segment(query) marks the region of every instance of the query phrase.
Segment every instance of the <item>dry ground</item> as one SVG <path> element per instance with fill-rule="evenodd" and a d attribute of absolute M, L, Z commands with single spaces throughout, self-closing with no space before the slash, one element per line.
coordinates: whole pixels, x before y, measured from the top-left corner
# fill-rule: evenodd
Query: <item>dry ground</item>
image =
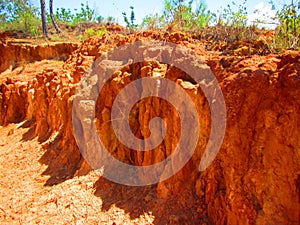
<path fill-rule="evenodd" d="M 40 164 L 39 159 L 43 156 L 44 151 L 36 139 L 28 140 L 31 132 L 24 122 L 19 124 L 11 124 L 5 127 L 0 127 L 0 224 L 151 224 L 154 219 L 150 212 L 143 215 L 136 219 L 131 220 L 129 215 L 123 210 L 113 205 L 108 211 L 102 211 L 102 202 L 101 198 L 94 195 L 94 184 L 99 178 L 94 171 L 85 176 L 75 177 L 55 186 L 44 186 L 49 176 L 42 175 L 46 169 L 46 165 Z"/>

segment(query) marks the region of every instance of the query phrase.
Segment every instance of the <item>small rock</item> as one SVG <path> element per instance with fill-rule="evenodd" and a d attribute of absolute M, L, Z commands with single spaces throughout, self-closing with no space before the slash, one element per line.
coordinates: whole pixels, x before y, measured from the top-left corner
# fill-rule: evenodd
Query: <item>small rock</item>
<path fill-rule="evenodd" d="M 12 129 L 8 132 L 7 136 L 13 135 L 14 133 L 14 129 Z"/>

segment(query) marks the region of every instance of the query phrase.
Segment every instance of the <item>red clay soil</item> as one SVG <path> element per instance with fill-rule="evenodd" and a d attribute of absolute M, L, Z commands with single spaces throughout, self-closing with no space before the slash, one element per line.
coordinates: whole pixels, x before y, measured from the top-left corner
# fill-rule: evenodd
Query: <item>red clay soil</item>
<path fill-rule="evenodd" d="M 0 224 L 113 224 L 114 222 L 118 224 L 151 224 L 154 218 L 151 214 L 145 212 L 135 219 L 131 219 L 129 214 L 123 209 L 115 206 L 110 207 L 107 211 L 103 210 L 103 200 L 95 195 L 94 183 L 100 178 L 95 172 L 91 172 L 87 175 L 73 178 L 55 186 L 49 186 L 45 185 L 49 176 L 41 174 L 47 169 L 47 165 L 40 163 L 39 159 L 43 157 L 45 151 L 34 136 L 30 123 L 23 122 L 19 124 L 11 124 L 5 127 L 0 127 L 0 160 L 1 164 L 0 173 L 0 184 L 1 188 L 0 197 Z"/>
<path fill-rule="evenodd" d="M 16 75 L 15 70 L 5 72 L 3 76 L 14 75 L 11 79 L 3 80 L 0 89 L 0 115 L 1 133 L 0 160 L 4 166 L 0 169 L 1 183 L 0 223 L 29 224 L 34 223 L 77 224 L 300 224 L 300 218 L 300 82 L 300 51 L 288 51 L 283 54 L 262 56 L 252 54 L 231 56 L 207 52 L 203 47 L 203 41 L 199 41 L 184 33 L 163 33 L 146 31 L 131 35 L 109 34 L 87 40 L 71 53 L 62 67 L 44 69 L 37 67 L 37 71 L 27 79 Z M 181 85 L 197 105 L 201 132 L 195 153 L 182 170 L 169 179 L 156 185 L 144 187 L 129 187 L 113 183 L 101 177 L 92 171 L 79 152 L 73 133 L 72 122 L 72 105 L 77 84 L 86 71 L 90 69 L 94 60 L 110 49 L 136 40 L 156 40 L 167 41 L 182 45 L 192 50 L 208 64 L 218 80 L 224 95 L 227 111 L 227 127 L 223 144 L 214 162 L 203 172 L 198 172 L 198 166 L 209 136 L 211 123 L 208 104 L 200 88 L 181 70 L 155 62 L 148 62 L 133 64 L 116 72 L 112 79 L 107 82 L 105 89 L 101 94 L 97 106 L 98 129 L 107 131 L 99 134 L 104 142 L 115 145 L 114 156 L 125 162 L 140 165 L 152 164 L 162 160 L 162 155 L 168 155 L 173 151 L 172 146 L 178 142 L 178 123 L 172 124 L 169 139 L 164 140 L 164 146 L 151 152 L 137 153 L 123 146 L 116 138 L 106 117 L 110 112 L 113 100 L 118 92 L 131 81 L 145 75 L 142 71 L 147 70 L 146 77 L 159 73 Z M 137 113 L 133 115 L 139 123 L 133 124 L 142 138 L 147 131 L 142 127 L 151 119 L 145 114 L 169 116 L 176 119 L 176 113 L 172 111 L 165 114 L 165 102 L 149 99 L 137 108 Z M 5 51 L 0 57 L 4 57 Z"/>
<path fill-rule="evenodd" d="M 36 61 L 40 61 L 46 59 L 66 60 L 69 54 L 77 48 L 79 44 L 73 43 L 53 43 L 40 45 L 24 44 L 15 44 L 10 42 L 7 44 L 0 44 L 0 73 L 10 68 L 12 70 L 17 67 L 29 63 Z"/>

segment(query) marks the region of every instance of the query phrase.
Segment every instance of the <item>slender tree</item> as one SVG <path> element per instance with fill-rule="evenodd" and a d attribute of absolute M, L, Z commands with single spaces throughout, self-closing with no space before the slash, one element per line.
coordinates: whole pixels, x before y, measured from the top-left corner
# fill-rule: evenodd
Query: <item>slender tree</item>
<path fill-rule="evenodd" d="M 47 22 L 46 11 L 46 7 L 45 0 L 40 0 L 41 7 L 41 11 L 42 23 L 43 34 L 48 38 L 48 29 Z"/>
<path fill-rule="evenodd" d="M 53 0 L 49 0 L 50 15 L 52 22 L 53 26 L 54 26 L 57 32 L 57 33 L 61 33 L 62 32 L 58 26 L 55 20 L 55 17 L 53 13 Z"/>

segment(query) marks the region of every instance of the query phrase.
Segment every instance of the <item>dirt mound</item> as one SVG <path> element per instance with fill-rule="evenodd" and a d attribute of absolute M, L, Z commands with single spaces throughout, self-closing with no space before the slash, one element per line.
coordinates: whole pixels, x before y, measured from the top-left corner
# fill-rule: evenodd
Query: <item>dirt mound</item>
<path fill-rule="evenodd" d="M 78 44 L 74 43 L 58 43 L 39 45 L 33 45 L 15 44 L 9 43 L 6 45 L 0 45 L 0 73 L 10 68 L 13 69 L 24 64 L 36 61 L 40 61 L 46 59 L 53 59 L 66 60 L 71 52 L 78 48 Z"/>
<path fill-rule="evenodd" d="M 215 194 L 220 195 L 219 203 L 225 201 L 231 209 L 226 220 L 231 224 L 238 224 L 246 220 L 254 224 L 297 224 L 299 220 L 299 199 L 297 200 L 299 193 L 299 186 L 296 182 L 299 178 L 299 139 L 297 140 L 299 133 L 298 123 L 299 119 L 299 90 L 298 86 L 300 81 L 299 76 L 299 52 L 288 52 L 280 56 L 239 58 L 234 57 L 228 58 L 216 59 L 208 62 L 217 77 L 223 77 L 223 92 L 226 98 L 227 112 L 227 133 L 225 137 L 223 147 L 219 154 L 220 161 L 215 161 L 221 168 L 219 179 L 225 183 L 226 195 L 220 190 Z M 208 168 L 207 173 L 213 173 Z M 295 60 L 286 60 L 291 57 Z"/>
<path fill-rule="evenodd" d="M 25 32 L 21 30 L 10 30 L 8 31 L 7 31 L 0 33 L 0 37 L 5 38 L 20 38 L 18 39 L 26 38 L 27 36 Z"/>
<path fill-rule="evenodd" d="M 274 31 L 268 30 L 255 29 L 251 28 L 246 30 L 237 28 L 222 26 L 217 26 L 215 27 L 211 27 L 204 30 L 200 33 L 193 34 L 192 37 L 198 40 L 202 41 L 204 46 L 207 51 L 214 51 L 224 55 L 248 56 L 253 55 L 268 55 L 275 51 L 271 48 L 274 42 Z"/>
<path fill-rule="evenodd" d="M 166 156 L 170 155 L 178 140 L 178 120 L 176 112 L 169 109 L 165 102 L 150 98 L 138 104 L 131 115 L 132 122 L 131 128 L 139 138 L 146 137 L 149 130 L 145 127 L 153 116 L 161 116 L 173 119 L 168 139 L 153 151 L 138 153 L 121 145 L 115 137 L 109 120 L 112 104 L 118 92 L 131 82 L 144 76 L 163 76 L 174 81 L 184 89 L 196 104 L 199 113 L 200 131 L 199 139 L 194 155 L 184 167 L 171 178 L 156 185 L 143 188 L 134 188 L 118 185 L 101 178 L 95 184 L 96 194 L 104 200 L 104 210 L 114 204 L 135 216 L 141 215 L 143 210 L 151 211 L 156 219 L 153 223 L 166 224 L 299 224 L 300 199 L 299 201 L 300 187 L 299 123 L 300 93 L 300 52 L 287 52 L 281 55 L 255 56 L 210 56 L 203 48 L 201 42 L 184 33 L 165 33 L 146 31 L 126 36 L 119 34 L 106 34 L 101 37 L 88 39 L 73 52 L 61 69 L 45 70 L 26 84 L 12 80 L 2 85 L 0 97 L 1 105 L 0 112 L 2 124 L 21 121 L 26 118 L 35 121 L 34 133 L 47 151 L 40 160 L 49 166 L 44 173 L 51 176 L 45 185 L 51 185 L 59 183 L 74 176 L 87 173 L 90 168 L 80 154 L 74 136 L 72 124 L 72 107 L 75 91 L 81 78 L 91 67 L 95 60 L 106 52 L 118 46 L 141 40 L 155 40 L 172 42 L 191 49 L 208 64 L 218 80 L 224 95 L 227 111 L 227 128 L 223 144 L 219 153 L 210 167 L 203 172 L 199 172 L 198 166 L 208 140 L 211 127 L 209 105 L 200 87 L 185 72 L 158 62 L 148 62 L 132 64 L 117 71 L 107 83 L 98 100 L 96 115 L 101 138 L 109 147 L 115 157 L 127 163 L 137 165 L 147 165 L 159 162 Z M 18 116 L 11 117 L 16 111 Z"/>
<path fill-rule="evenodd" d="M 126 28 L 122 26 L 114 24 L 108 24 L 104 27 L 106 27 L 107 31 L 112 32 L 117 32 L 124 33 L 126 32 Z"/>

